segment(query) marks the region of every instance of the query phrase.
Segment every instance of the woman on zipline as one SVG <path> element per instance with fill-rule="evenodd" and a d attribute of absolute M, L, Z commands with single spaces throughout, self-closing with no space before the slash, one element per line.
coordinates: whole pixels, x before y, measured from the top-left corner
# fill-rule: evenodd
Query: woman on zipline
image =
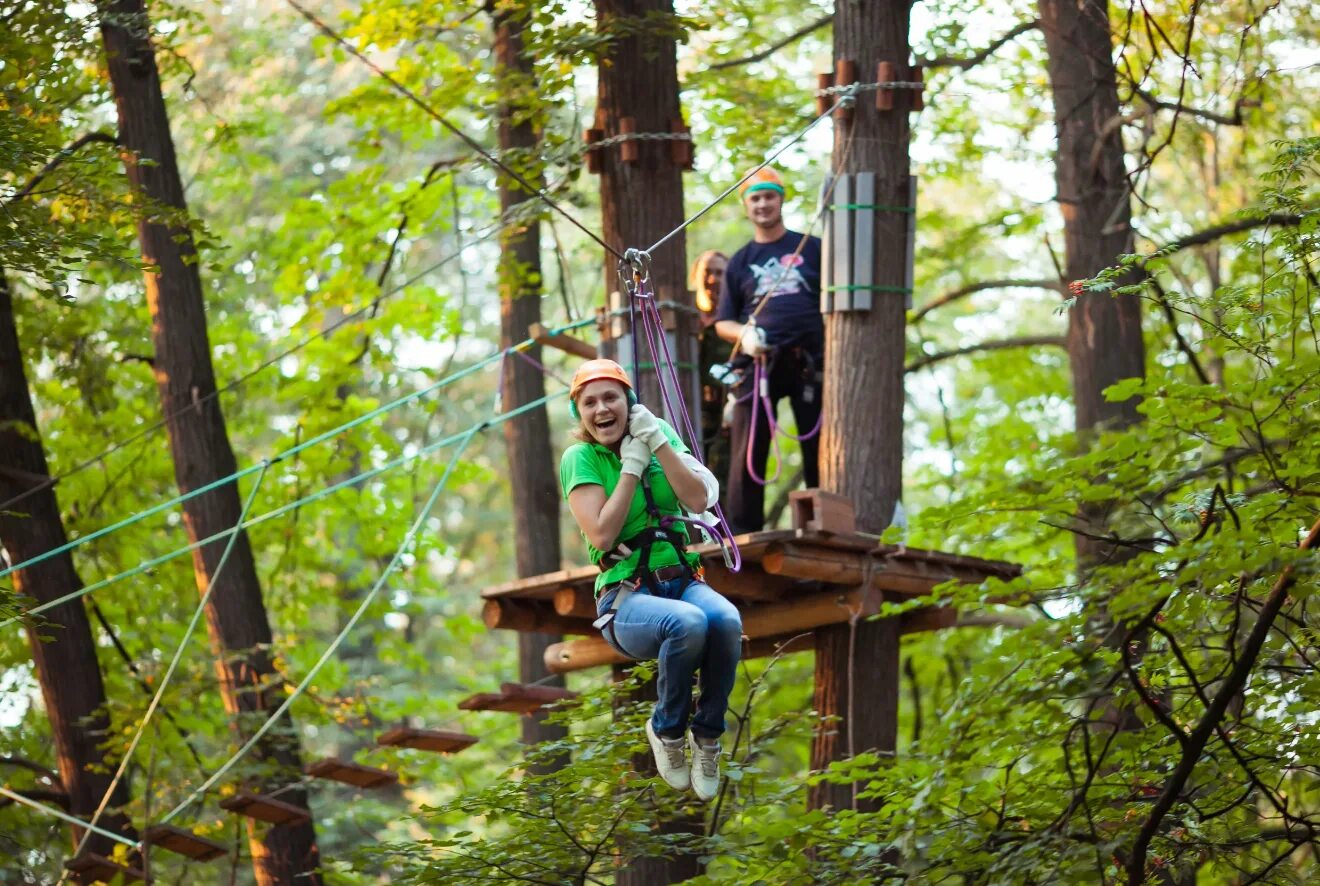
<path fill-rule="evenodd" d="M 575 443 L 565 451 L 560 464 L 561 487 L 587 544 L 591 561 L 602 569 L 596 581 L 597 624 L 609 645 L 634 660 L 658 658 L 658 701 L 645 729 L 662 779 L 677 790 L 691 787 L 701 800 L 714 798 L 719 784 L 720 737 L 741 651 L 741 618 L 736 608 L 704 582 L 699 557 L 683 549 L 688 539 L 684 511 L 698 515 L 714 505 L 720 488 L 712 474 L 693 457 L 671 426 L 640 405 L 625 370 L 612 360 L 588 360 L 574 375 L 570 388 L 570 412 L 579 423 Z M 699 697 L 693 712 L 692 685 L 694 672 L 699 672 Z M 685 746 L 692 751 L 690 771 L 685 756 Z"/>

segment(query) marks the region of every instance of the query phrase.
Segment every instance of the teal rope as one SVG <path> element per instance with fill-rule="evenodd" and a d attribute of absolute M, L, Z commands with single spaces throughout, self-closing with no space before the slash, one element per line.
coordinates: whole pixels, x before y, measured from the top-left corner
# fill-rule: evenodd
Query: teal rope
<path fill-rule="evenodd" d="M 295 509 L 322 499 L 346 487 L 352 486 L 461 440 L 464 435 L 459 433 L 428 444 L 412 454 L 398 457 L 377 467 L 372 468 L 244 522 L 238 529 L 243 530 L 268 521 Z M 64 596 L 32 608 L 23 615 L 0 622 L 0 629 L 60 605 L 83 597 L 116 582 L 148 571 L 162 564 L 226 537 L 236 530 L 228 529 L 137 565 L 129 569 Z M 488 425 L 500 424 L 567 394 L 562 391 L 538 399 L 488 420 Z"/>
<path fill-rule="evenodd" d="M 260 471 L 244 504 L 233 529 L 229 531 L 229 539 L 215 570 L 210 577 L 207 588 L 197 606 L 157 690 L 154 694 L 130 744 L 125 753 L 91 820 L 91 825 L 95 825 L 107 807 L 115 788 L 123 777 L 133 755 L 175 672 L 187 645 L 225 567 L 235 544 L 240 535 L 240 530 L 265 477 L 270 462 L 262 462 Z M 74 852 L 75 857 L 82 852 L 92 832 L 86 829 Z"/>
<path fill-rule="evenodd" d="M 869 291 L 898 294 L 911 294 L 913 290 L 907 287 L 878 285 L 832 285 L 825 287 L 827 292 L 844 291 Z"/>
<path fill-rule="evenodd" d="M 879 204 L 845 203 L 843 204 L 832 204 L 828 208 L 832 210 L 844 209 L 848 210 L 857 209 L 868 209 L 905 214 L 915 214 L 916 210 L 913 206 L 898 206 Z"/>
<path fill-rule="evenodd" d="M 182 802 L 161 819 L 161 823 L 168 823 L 213 786 L 241 759 L 246 755 L 303 693 L 322 668 L 329 660 L 367 610 L 412 545 L 449 480 L 464 451 L 477 433 L 491 425 L 488 419 L 466 431 L 457 450 L 389 563 L 347 623 L 318 660 L 285 700 L 268 719 L 236 753 Z"/>
<path fill-rule="evenodd" d="M 131 848 L 137 848 L 137 843 L 118 834 L 93 825 L 57 809 L 38 802 L 13 791 L 0 784 L 0 795 L 73 825 L 83 828 Z"/>
<path fill-rule="evenodd" d="M 504 357 L 508 351 L 522 349 L 535 343 L 531 338 L 487 357 L 421 390 L 408 394 L 295 446 L 267 460 L 272 465 L 355 428 L 377 417 L 430 394 L 473 374 Z M 131 525 L 226 484 L 243 478 L 261 469 L 258 463 L 194 489 L 84 536 L 0 571 L 0 579 L 18 570 L 28 568 L 46 560 Z M 564 331 L 596 322 L 592 316 L 561 327 Z"/>

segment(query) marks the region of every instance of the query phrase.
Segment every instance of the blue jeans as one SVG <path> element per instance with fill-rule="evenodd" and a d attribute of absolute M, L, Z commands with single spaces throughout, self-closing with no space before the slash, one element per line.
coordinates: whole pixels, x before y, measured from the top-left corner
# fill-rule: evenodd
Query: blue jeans
<path fill-rule="evenodd" d="M 696 737 L 715 740 L 725 731 L 725 718 L 741 652 L 742 625 L 739 612 L 732 603 L 701 581 L 680 578 L 659 584 L 662 596 L 652 596 L 643 584 L 624 601 L 604 635 L 618 651 L 636 660 L 658 659 L 657 702 L 652 718 L 653 731 L 664 738 L 682 737 L 689 726 Z M 610 589 L 597 602 L 598 613 L 603 614 L 612 603 L 618 589 Z M 692 714 L 692 676 L 699 671 L 699 695 L 695 710 Z"/>

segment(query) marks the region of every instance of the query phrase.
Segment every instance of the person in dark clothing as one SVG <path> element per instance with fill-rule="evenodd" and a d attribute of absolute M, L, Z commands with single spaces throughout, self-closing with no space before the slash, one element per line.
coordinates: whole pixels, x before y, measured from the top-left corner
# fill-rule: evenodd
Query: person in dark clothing
<path fill-rule="evenodd" d="M 822 401 L 824 326 L 819 307 L 821 251 L 820 239 L 788 230 L 781 215 L 786 192 L 780 175 L 765 166 L 743 184 L 742 195 L 745 210 L 754 227 L 753 239 L 734 254 L 727 266 L 715 315 L 715 328 L 722 340 L 739 345 L 733 368 L 741 375 L 732 390 L 736 398 L 730 429 L 731 463 L 728 474 L 726 515 L 735 533 L 758 531 L 764 526 L 764 485 L 755 478 L 764 478 L 773 429 L 767 408 L 752 409 L 761 392 L 753 392 L 754 361 L 761 363 L 766 379 L 765 399 L 772 411 L 784 397 L 788 397 L 802 441 L 803 472 L 807 487 L 818 486 L 818 432 Z"/>
<path fill-rule="evenodd" d="M 702 400 L 701 405 L 701 427 L 703 454 L 706 465 L 716 477 L 727 476 L 729 467 L 729 431 L 723 417 L 728 388 L 711 375 L 711 369 L 727 361 L 730 350 L 729 344 L 720 338 L 714 326 L 716 309 L 728 257 L 717 250 L 707 250 L 697 259 L 690 272 L 689 286 L 693 290 L 701 325 L 699 336 L 699 368 Z"/>

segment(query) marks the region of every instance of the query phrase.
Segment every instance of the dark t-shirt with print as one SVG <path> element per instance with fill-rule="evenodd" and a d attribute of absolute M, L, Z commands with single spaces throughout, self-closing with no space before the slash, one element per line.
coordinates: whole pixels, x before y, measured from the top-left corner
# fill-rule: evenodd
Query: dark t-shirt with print
<path fill-rule="evenodd" d="M 787 231 L 780 239 L 769 243 L 750 242 L 733 255 L 726 268 L 715 320 L 733 320 L 745 323 L 764 298 L 769 301 L 756 317 L 756 324 L 765 330 L 767 342 L 772 347 L 801 346 L 815 357 L 821 357 L 824 347 L 823 323 L 819 305 L 821 243 L 818 237 L 809 237 L 795 260 L 793 255 L 802 239 L 801 233 Z"/>

